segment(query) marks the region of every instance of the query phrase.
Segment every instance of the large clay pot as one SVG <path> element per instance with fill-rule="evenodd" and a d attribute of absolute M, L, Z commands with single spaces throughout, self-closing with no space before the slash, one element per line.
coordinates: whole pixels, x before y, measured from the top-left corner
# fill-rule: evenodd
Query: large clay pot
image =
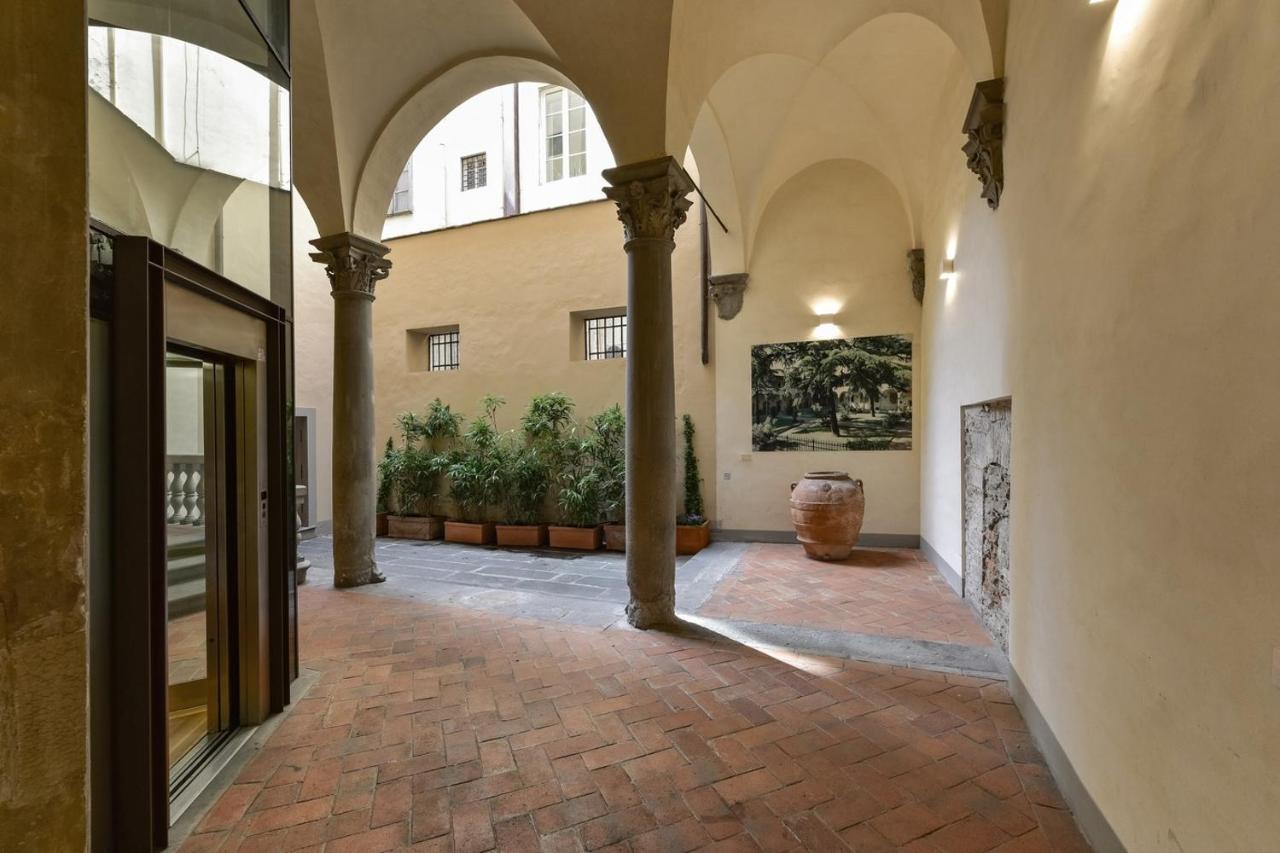
<path fill-rule="evenodd" d="M 864 515 L 865 503 L 862 480 L 854 480 L 845 472 L 823 471 L 806 473 L 801 481 L 791 484 L 791 516 L 798 538 L 810 558 L 829 561 L 843 560 L 849 556 L 858 539 Z"/>

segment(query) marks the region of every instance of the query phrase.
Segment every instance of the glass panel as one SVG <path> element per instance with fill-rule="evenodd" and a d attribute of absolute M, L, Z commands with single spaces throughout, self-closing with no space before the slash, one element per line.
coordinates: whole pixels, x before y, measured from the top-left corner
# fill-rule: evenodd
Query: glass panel
<path fill-rule="evenodd" d="M 128 4 L 91 0 L 88 44 L 90 212 L 93 217 L 125 233 L 151 237 L 253 291 L 287 305 L 289 289 L 291 171 L 288 80 L 242 7 L 233 2 L 195 4 L 185 0 L 153 0 Z"/>
<path fill-rule="evenodd" d="M 558 157 L 547 162 L 547 181 L 553 181 L 560 180 L 563 176 L 563 158 Z"/>
<path fill-rule="evenodd" d="M 289 27 L 288 0 L 242 0 L 271 44 L 285 63 L 289 63 Z"/>
<path fill-rule="evenodd" d="M 569 177 L 579 177 L 585 175 L 587 166 L 585 153 L 572 154 L 569 160 Z"/>
<path fill-rule="evenodd" d="M 166 479 L 167 483 L 166 528 L 168 739 L 169 762 L 171 767 L 203 742 L 206 735 L 219 730 L 219 710 L 209 697 L 217 695 L 217 623 L 209 612 L 217 604 L 217 589 L 209 580 L 216 577 L 216 542 L 212 541 L 210 520 L 214 502 L 207 500 L 210 477 L 216 469 L 214 442 L 208 438 L 215 425 L 213 364 L 171 354 L 166 363 Z"/>
<path fill-rule="evenodd" d="M 585 129 L 585 107 L 579 107 L 569 111 L 569 127 L 570 131 L 580 131 Z"/>

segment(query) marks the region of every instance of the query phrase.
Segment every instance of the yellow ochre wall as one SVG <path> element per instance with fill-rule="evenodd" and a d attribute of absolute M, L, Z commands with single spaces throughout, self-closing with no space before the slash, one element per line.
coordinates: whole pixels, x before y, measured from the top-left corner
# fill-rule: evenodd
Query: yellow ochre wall
<path fill-rule="evenodd" d="M 571 344 L 570 312 L 626 307 L 626 263 L 622 231 L 613 202 L 600 201 L 388 240 L 393 267 L 388 278 L 379 284 L 374 305 L 375 403 L 379 454 L 387 436 L 395 434 L 395 417 L 408 409 L 420 412 L 437 396 L 467 417 L 478 415 L 482 396 L 493 393 L 508 400 L 498 419 L 502 428 L 513 427 L 534 394 L 560 390 L 574 399 L 580 419 L 625 400 L 625 362 L 619 359 L 586 362 Z M 674 318 L 677 413 L 693 416 L 707 517 L 715 519 L 715 367 L 701 365 L 699 208 L 696 204 L 677 234 L 673 262 Z M 454 325 L 460 326 L 460 370 L 428 372 L 422 362 L 409 369 L 407 330 Z"/>

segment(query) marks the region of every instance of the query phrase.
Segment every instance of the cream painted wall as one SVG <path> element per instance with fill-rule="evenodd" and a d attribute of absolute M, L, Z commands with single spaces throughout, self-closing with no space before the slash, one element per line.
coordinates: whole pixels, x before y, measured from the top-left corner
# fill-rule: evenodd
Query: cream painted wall
<path fill-rule="evenodd" d="M 1280 295 L 1273 272 L 1280 263 L 1280 164 L 1275 155 L 1275 128 L 1280 127 L 1280 80 L 1273 60 L 1280 46 L 1280 4 L 1126 0 L 1098 3 L 1028 0 L 1012 5 L 1009 33 L 1005 196 L 995 214 L 976 202 L 977 181 L 964 173 L 953 136 L 946 151 L 954 166 L 927 232 L 931 272 L 954 234 L 959 278 L 950 292 L 932 276 L 924 316 L 926 413 L 922 521 L 924 534 L 949 561 L 959 561 L 959 405 L 1011 392 L 1013 412 L 1011 660 L 1088 790 L 1126 846 L 1133 851 L 1271 850 L 1280 836 L 1280 693 L 1273 662 L 1280 639 L 1277 511 L 1280 488 L 1274 472 L 1280 441 Z"/>
<path fill-rule="evenodd" d="M 314 496 L 312 523 L 327 526 L 332 520 L 332 444 L 333 328 L 334 305 L 329 282 L 322 266 L 311 260 L 309 241 L 319 236 L 316 226 L 300 195 L 293 193 L 293 252 L 295 362 L 294 367 L 295 407 L 314 409 L 316 418 L 311 489 Z"/>
<path fill-rule="evenodd" d="M 571 312 L 626 306 L 626 260 L 614 204 L 601 201 L 387 241 L 393 266 L 389 279 L 379 284 L 374 309 L 376 416 L 379 454 L 386 437 L 395 433 L 394 418 L 406 409 L 420 412 L 437 396 L 468 417 L 478 414 L 480 397 L 488 393 L 502 394 L 508 401 L 499 421 L 502 427 L 514 426 L 533 393 L 564 391 L 576 401 L 579 416 L 586 417 L 625 399 L 625 366 L 623 360 L 586 361 L 570 346 Z M 697 444 L 709 517 L 714 518 L 715 424 L 713 367 L 700 364 L 700 261 L 698 243 L 698 206 L 678 233 L 674 260 L 677 413 L 691 413 L 698 431 Z M 428 372 L 423 364 L 408 365 L 407 330 L 453 325 L 461 327 L 461 369 L 455 372 Z"/>
<path fill-rule="evenodd" d="M 718 516 L 721 527 L 740 530 L 790 530 L 789 485 L 807 471 L 837 468 L 863 480 L 867 498 L 864 532 L 880 534 L 916 534 L 919 529 L 919 451 L 841 452 L 751 452 L 751 345 L 812 339 L 817 322 L 814 305 L 829 301 L 841 305 L 835 319 L 844 337 L 890 334 L 918 335 L 920 310 L 911 293 L 906 258 L 910 234 L 900 198 L 892 184 L 880 172 L 856 161 L 830 161 L 813 166 L 795 177 L 776 194 L 762 220 L 750 269 L 750 280 L 741 314 L 731 321 L 716 323 L 717 402 Z"/>

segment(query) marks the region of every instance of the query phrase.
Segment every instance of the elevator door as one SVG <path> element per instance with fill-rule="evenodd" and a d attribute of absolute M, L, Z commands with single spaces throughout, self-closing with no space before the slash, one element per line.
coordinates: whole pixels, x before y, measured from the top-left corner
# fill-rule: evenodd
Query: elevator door
<path fill-rule="evenodd" d="M 235 429 L 227 429 L 235 416 L 227 365 L 198 354 L 171 348 L 166 357 L 165 383 L 166 487 L 165 525 L 166 533 L 166 679 L 169 780 L 171 791 L 178 789 L 233 726 L 234 624 L 232 578 L 229 563 L 233 552 L 233 489 L 228 488 L 228 472 L 233 470 Z"/>

